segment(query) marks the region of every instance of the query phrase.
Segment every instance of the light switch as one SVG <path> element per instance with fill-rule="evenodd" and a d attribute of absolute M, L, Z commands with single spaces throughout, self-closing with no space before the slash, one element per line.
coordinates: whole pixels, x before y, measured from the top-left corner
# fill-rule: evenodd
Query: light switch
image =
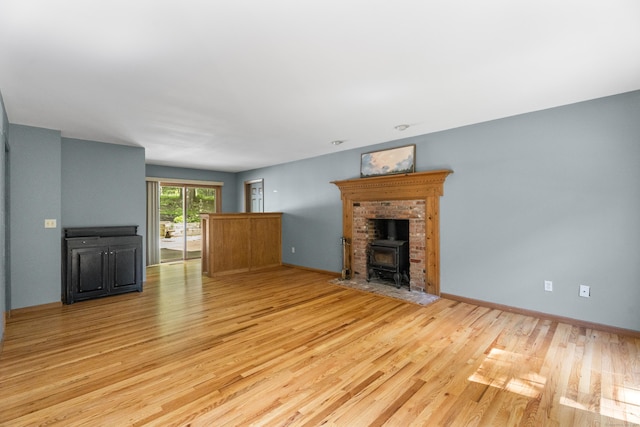
<path fill-rule="evenodd" d="M 47 228 L 55 228 L 57 227 L 57 223 L 56 219 L 45 219 L 44 223 L 44 227 Z"/>

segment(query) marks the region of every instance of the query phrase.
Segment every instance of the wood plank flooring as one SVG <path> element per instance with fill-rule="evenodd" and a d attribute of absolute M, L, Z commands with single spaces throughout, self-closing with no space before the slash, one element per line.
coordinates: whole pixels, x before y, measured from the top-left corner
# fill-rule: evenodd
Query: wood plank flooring
<path fill-rule="evenodd" d="M 0 426 L 62 425 L 67 426 L 319 426 L 640 426 L 640 339 L 608 333 L 443 299 L 424 307 L 329 284 L 329 275 L 285 267 L 266 272 L 241 274 L 210 279 L 201 277 L 199 261 L 149 268 L 145 291 L 18 314 L 7 321 L 4 347 L 0 357 Z"/>

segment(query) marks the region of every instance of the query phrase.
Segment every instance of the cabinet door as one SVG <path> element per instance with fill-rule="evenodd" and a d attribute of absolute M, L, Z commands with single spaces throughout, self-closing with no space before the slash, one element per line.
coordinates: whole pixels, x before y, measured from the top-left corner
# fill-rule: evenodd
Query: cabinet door
<path fill-rule="evenodd" d="M 137 288 L 141 286 L 142 279 L 140 266 L 141 264 L 141 247 L 136 244 L 125 244 L 121 245 L 113 245 L 109 247 L 109 257 L 110 267 L 109 269 L 111 276 L 110 280 L 112 288 L 112 293 L 123 292 L 133 290 L 130 288 Z"/>
<path fill-rule="evenodd" d="M 93 298 L 109 294 L 108 259 L 108 247 L 99 247 L 81 248 L 71 249 L 71 293 L 74 300 Z"/>

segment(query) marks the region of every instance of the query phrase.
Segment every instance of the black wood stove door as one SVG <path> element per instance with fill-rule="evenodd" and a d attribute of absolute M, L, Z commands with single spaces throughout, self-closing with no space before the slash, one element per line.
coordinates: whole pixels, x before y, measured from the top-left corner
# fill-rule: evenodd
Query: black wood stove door
<path fill-rule="evenodd" d="M 408 241 L 386 240 L 376 240 L 369 245 L 367 261 L 367 282 L 375 277 L 383 279 L 393 279 L 396 287 L 400 288 L 403 282 L 409 283 L 409 264 Z"/>

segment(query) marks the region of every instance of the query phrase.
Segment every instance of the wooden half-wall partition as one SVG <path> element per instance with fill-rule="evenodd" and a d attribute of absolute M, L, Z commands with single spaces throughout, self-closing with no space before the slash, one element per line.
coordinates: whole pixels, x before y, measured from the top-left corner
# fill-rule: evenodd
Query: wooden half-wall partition
<path fill-rule="evenodd" d="M 218 275 L 249 271 L 282 265 L 281 254 L 281 221 L 282 213 L 205 213 L 200 215 L 202 223 L 202 273 L 210 278 Z"/>

